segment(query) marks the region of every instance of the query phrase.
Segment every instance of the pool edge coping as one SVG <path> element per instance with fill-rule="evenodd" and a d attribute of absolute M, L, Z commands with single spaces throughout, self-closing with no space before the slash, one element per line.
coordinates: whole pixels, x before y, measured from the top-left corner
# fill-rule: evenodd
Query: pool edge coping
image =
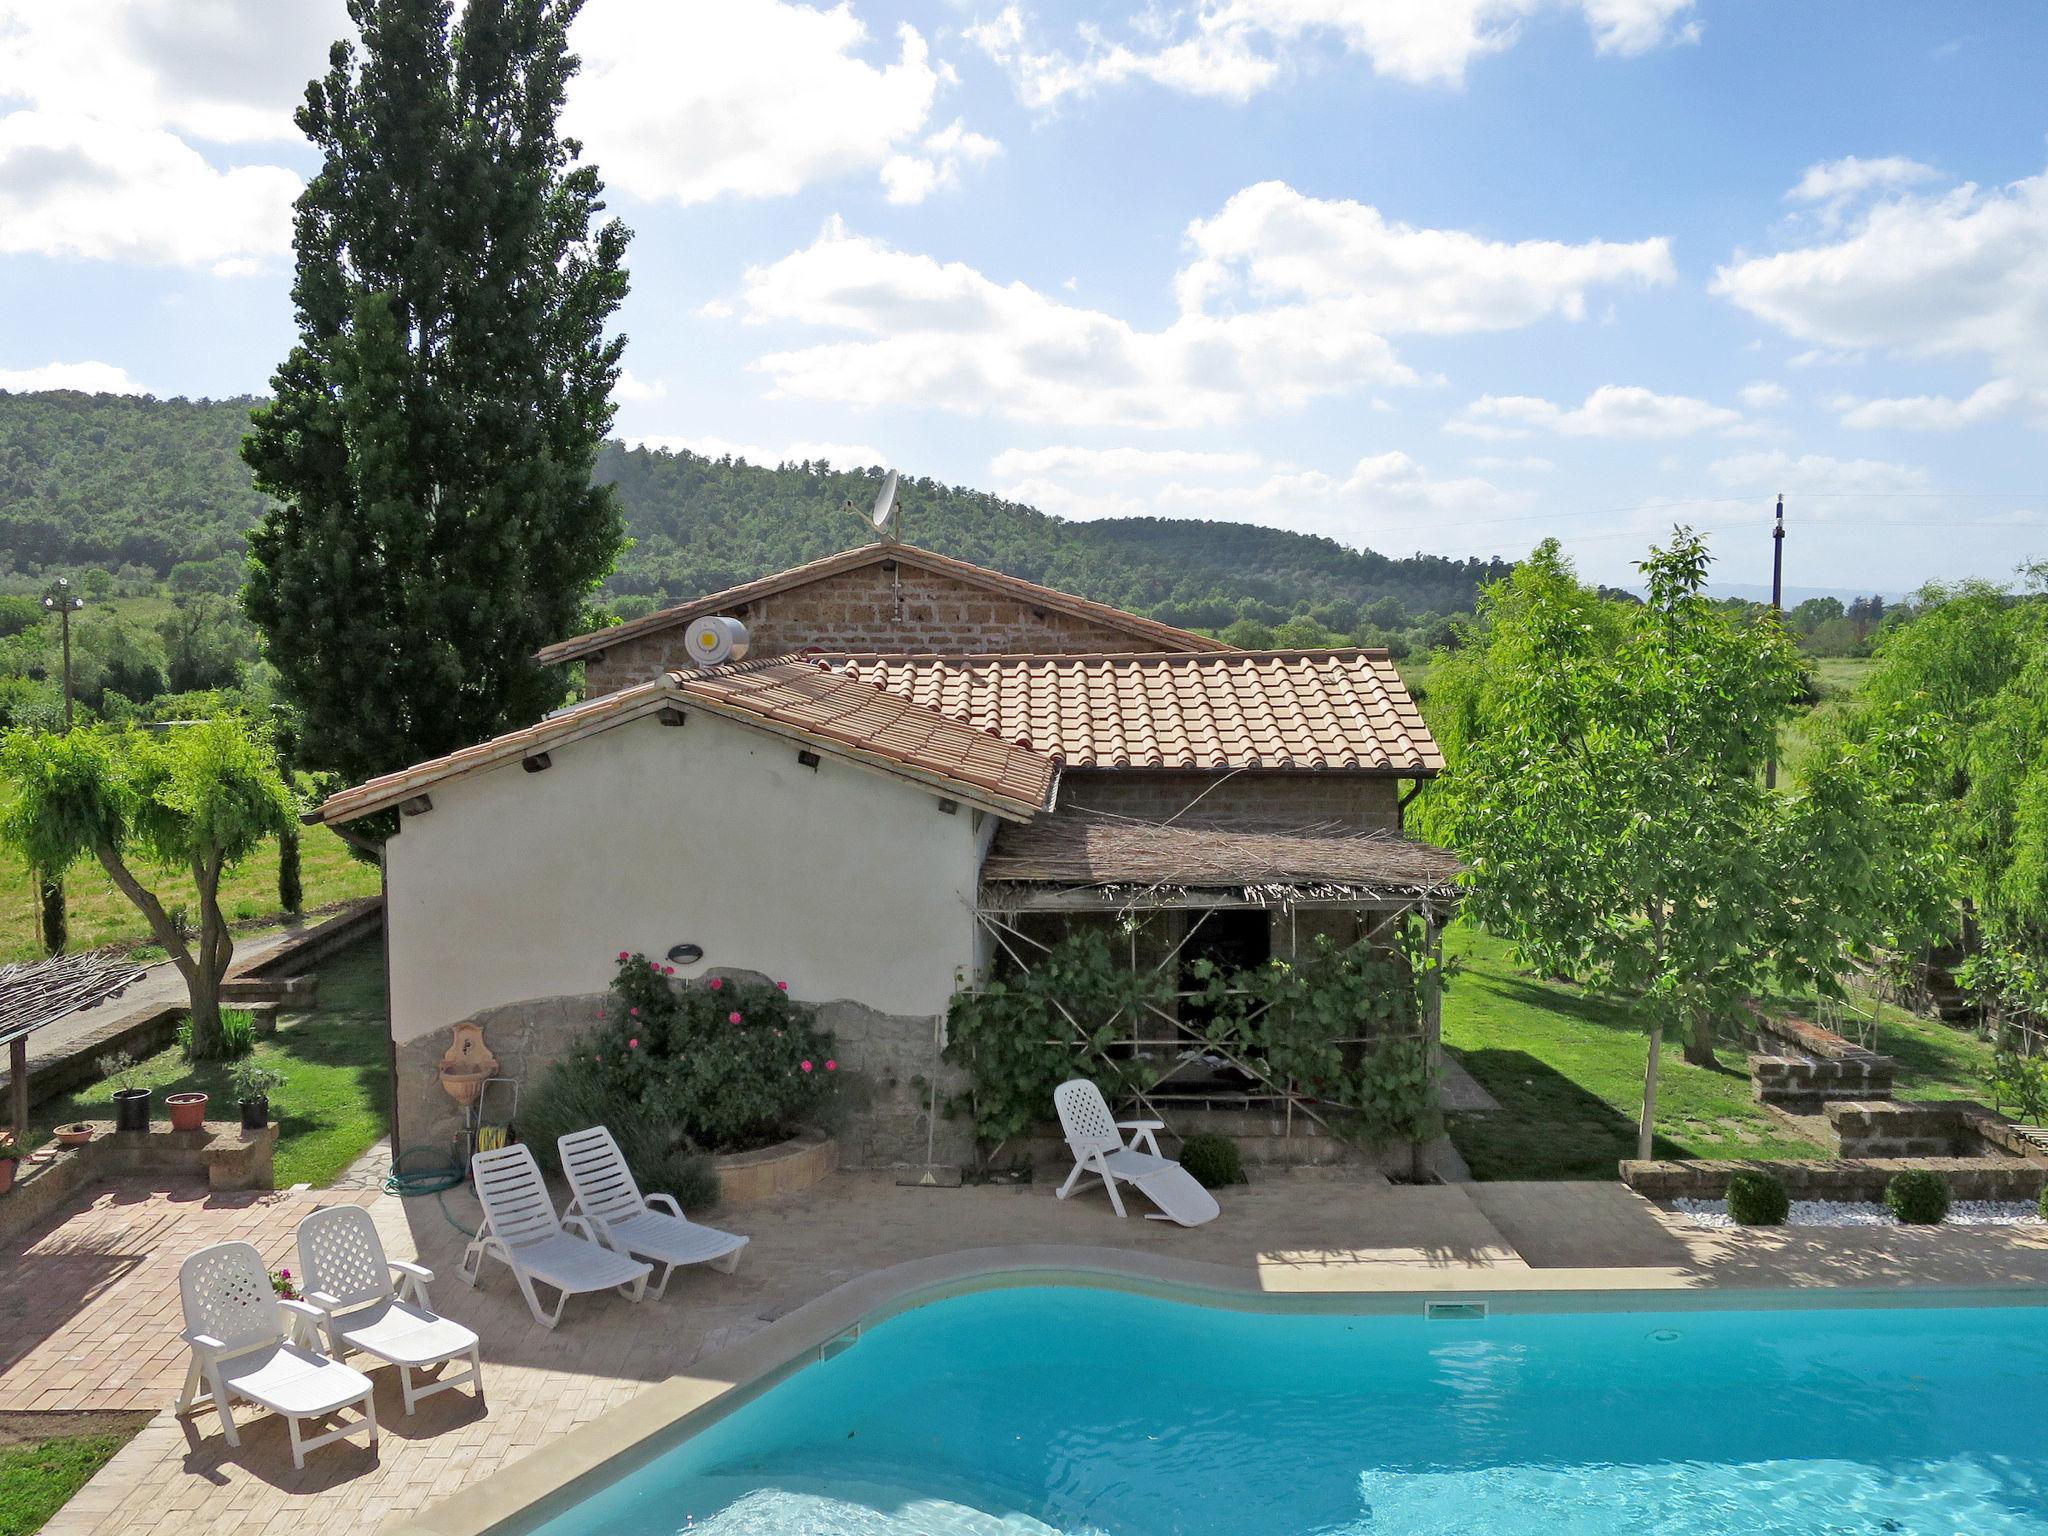
<path fill-rule="evenodd" d="M 1529 1268 L 1372 1263 L 1327 1265 L 1328 1275 L 1297 1275 L 1294 1287 L 1263 1284 L 1264 1271 L 1110 1248 L 1041 1244 L 962 1250 L 914 1259 L 853 1278 L 790 1310 L 753 1333 L 535 1449 L 531 1454 L 418 1511 L 395 1516 L 379 1528 L 380 1536 L 506 1536 L 527 1531 L 589 1495 L 577 1487 L 609 1467 L 621 1477 L 815 1361 L 845 1336 L 917 1308 L 962 1295 L 1021 1286 L 1076 1285 L 1236 1310 L 1387 1315 L 1439 1297 L 1499 1300 L 1511 1311 L 1564 1312 L 1587 1310 L 1711 1310 L 1964 1305 L 1979 1297 L 2004 1305 L 2048 1305 L 2048 1287 L 2034 1285 L 1759 1288 L 1701 1284 L 1697 1273 L 1673 1268 Z"/>

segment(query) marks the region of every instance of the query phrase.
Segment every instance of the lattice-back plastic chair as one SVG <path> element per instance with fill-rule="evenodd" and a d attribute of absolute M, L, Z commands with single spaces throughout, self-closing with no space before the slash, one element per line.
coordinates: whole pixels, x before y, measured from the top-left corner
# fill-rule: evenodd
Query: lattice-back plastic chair
<path fill-rule="evenodd" d="M 434 1273 L 422 1265 L 387 1258 L 372 1215 L 360 1206 L 346 1205 L 317 1210 L 302 1220 L 296 1232 L 307 1303 L 321 1312 L 334 1357 L 340 1358 L 357 1349 L 398 1367 L 405 1412 L 410 1415 L 419 1399 L 448 1388 L 472 1382 L 481 1397 L 480 1339 L 471 1329 L 432 1311 L 426 1288 Z M 469 1368 L 416 1385 L 412 1374 L 467 1355 Z"/>
<path fill-rule="evenodd" d="M 672 1194 L 658 1193 L 643 1196 L 620 1148 L 606 1126 L 598 1126 L 557 1138 L 562 1169 L 572 1189 L 571 1216 L 585 1217 L 594 1236 L 614 1250 L 666 1266 L 651 1293 L 659 1299 L 676 1267 L 706 1262 L 726 1273 L 734 1272 L 749 1238 L 688 1221 Z"/>
<path fill-rule="evenodd" d="M 247 1242 L 228 1242 L 200 1250 L 182 1261 L 179 1280 L 191 1365 L 175 1411 L 181 1416 L 193 1410 L 202 1392 L 220 1414 L 229 1446 L 240 1447 L 240 1435 L 230 1407 L 233 1398 L 242 1397 L 287 1418 L 294 1468 L 303 1468 L 305 1451 L 365 1431 L 372 1448 L 378 1439 L 372 1385 L 364 1375 L 318 1352 L 320 1311 L 309 1304 L 277 1297 L 259 1250 Z M 311 1439 L 301 1437 L 300 1421 L 334 1414 L 355 1407 L 362 1417 Z"/>
<path fill-rule="evenodd" d="M 1117 1216 L 1126 1215 L 1117 1187 L 1119 1181 L 1132 1184 L 1160 1208 L 1160 1214 L 1147 1216 L 1194 1227 L 1213 1219 L 1220 1212 L 1216 1200 L 1180 1164 L 1160 1154 L 1155 1134 L 1165 1123 L 1155 1120 L 1116 1121 L 1096 1084 L 1083 1078 L 1060 1084 L 1053 1093 L 1066 1144 L 1075 1158 L 1075 1166 L 1055 1196 L 1066 1200 L 1086 1173 L 1100 1177 Z M 1128 1146 L 1122 1133 L 1134 1133 Z"/>
<path fill-rule="evenodd" d="M 475 1189 L 486 1220 L 466 1250 L 456 1275 L 468 1285 L 478 1284 L 484 1257 L 499 1257 L 510 1269 L 537 1322 L 548 1329 L 556 1326 L 568 1296 L 615 1288 L 635 1303 L 643 1297 L 651 1266 L 606 1247 L 587 1236 L 572 1235 L 565 1226 L 591 1232 L 590 1221 L 578 1213 L 565 1220 L 558 1216 L 530 1150 L 522 1143 L 476 1154 L 471 1161 Z M 537 1280 L 561 1291 L 552 1314 L 544 1311 L 533 1286 Z"/>

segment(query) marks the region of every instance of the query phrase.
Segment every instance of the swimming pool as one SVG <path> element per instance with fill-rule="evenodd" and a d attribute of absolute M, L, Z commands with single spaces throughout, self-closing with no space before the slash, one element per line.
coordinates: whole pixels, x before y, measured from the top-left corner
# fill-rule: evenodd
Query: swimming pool
<path fill-rule="evenodd" d="M 544 1536 L 909 1536 L 1094 1536 L 1881 1536 L 2048 1536 L 2048 1309 L 2028 1306 L 1542 1313 L 1433 1321 L 1414 1315 L 1273 1315 L 1082 1287 L 1034 1286 L 954 1296 L 892 1317 L 536 1528 Z"/>

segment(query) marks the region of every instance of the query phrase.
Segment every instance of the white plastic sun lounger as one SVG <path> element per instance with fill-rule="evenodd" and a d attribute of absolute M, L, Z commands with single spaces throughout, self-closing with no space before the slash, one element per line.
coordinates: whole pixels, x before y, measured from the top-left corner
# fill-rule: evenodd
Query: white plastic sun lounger
<path fill-rule="evenodd" d="M 433 1271 L 411 1262 L 387 1260 L 371 1213 L 357 1205 L 315 1210 L 297 1228 L 297 1243 L 307 1302 L 322 1313 L 332 1355 L 339 1360 L 355 1349 L 398 1367 L 405 1412 L 411 1416 L 418 1399 L 460 1384 L 473 1383 L 481 1397 L 480 1340 L 470 1328 L 432 1312 L 425 1289 Z M 447 1373 L 416 1387 L 412 1373 L 467 1356 L 467 1370 Z"/>
<path fill-rule="evenodd" d="M 568 1211 L 587 1219 L 595 1236 L 613 1250 L 665 1266 L 651 1293 L 659 1299 L 677 1266 L 707 1262 L 725 1273 L 733 1273 L 749 1238 L 688 1221 L 673 1195 L 661 1193 L 643 1196 L 612 1134 L 603 1125 L 557 1138 L 560 1162 L 574 1195 Z M 667 1212 L 651 1208 L 665 1203 Z"/>
<path fill-rule="evenodd" d="M 615 1288 L 636 1303 L 643 1297 L 651 1266 L 565 1230 L 565 1225 L 590 1230 L 587 1221 L 578 1215 L 565 1223 L 557 1215 L 539 1169 L 526 1145 L 516 1144 L 476 1155 L 472 1160 L 475 1189 L 487 1219 L 465 1251 L 456 1275 L 472 1287 L 478 1282 L 484 1257 L 497 1257 L 508 1265 L 537 1322 L 550 1329 L 556 1326 L 568 1296 Z M 539 1281 L 560 1291 L 552 1315 L 544 1312 L 533 1286 Z"/>
<path fill-rule="evenodd" d="M 317 1351 L 319 1313 L 312 1305 L 276 1297 L 265 1262 L 254 1245 L 236 1240 L 204 1248 L 183 1260 L 179 1276 L 186 1329 L 182 1336 L 193 1351 L 190 1370 L 175 1410 L 180 1417 L 190 1412 L 202 1396 L 218 1410 L 229 1446 L 242 1443 L 231 1409 L 232 1398 L 240 1397 L 287 1418 L 294 1467 L 303 1470 L 305 1451 L 365 1431 L 371 1448 L 378 1441 L 372 1382 L 359 1372 Z M 350 1407 L 361 1417 L 310 1439 L 301 1437 L 301 1420 L 324 1418 Z"/>
<path fill-rule="evenodd" d="M 1165 1127 L 1161 1121 L 1114 1121 L 1099 1089 L 1092 1081 L 1076 1078 L 1055 1088 L 1055 1104 L 1067 1144 L 1077 1162 L 1056 1196 L 1066 1200 L 1085 1173 L 1100 1176 L 1117 1216 L 1126 1215 L 1117 1187 L 1119 1182 L 1131 1184 L 1160 1209 L 1147 1219 L 1172 1221 L 1187 1227 L 1202 1225 L 1219 1215 L 1218 1202 L 1180 1164 L 1159 1154 L 1155 1132 Z M 1124 1141 L 1123 1131 L 1134 1132 L 1130 1145 Z"/>

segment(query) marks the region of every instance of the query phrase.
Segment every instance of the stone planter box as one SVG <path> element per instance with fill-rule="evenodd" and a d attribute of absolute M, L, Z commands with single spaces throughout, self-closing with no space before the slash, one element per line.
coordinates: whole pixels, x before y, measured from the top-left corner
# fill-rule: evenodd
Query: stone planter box
<path fill-rule="evenodd" d="M 779 1144 L 750 1152 L 721 1155 L 711 1160 L 719 1184 L 721 1204 L 729 1206 L 745 1205 L 814 1187 L 832 1174 L 838 1168 L 838 1148 L 836 1140 L 820 1131 L 808 1131 Z"/>
<path fill-rule="evenodd" d="M 159 1120 L 145 1133 L 116 1134 L 111 1121 L 93 1121 L 94 1139 L 80 1146 L 53 1146 L 18 1165 L 16 1187 L 0 1201 L 0 1247 L 43 1220 L 80 1190 L 97 1181 L 115 1177 L 151 1177 L 162 1174 L 205 1175 L 212 1191 L 274 1189 L 273 1156 L 280 1129 L 273 1123 L 258 1132 L 246 1132 L 231 1122 L 206 1121 L 197 1131 L 177 1132 Z"/>
<path fill-rule="evenodd" d="M 1776 1175 L 1792 1200 L 1879 1201 L 1892 1176 L 1906 1170 L 1927 1170 L 1941 1175 L 1955 1201 L 2035 1201 L 2048 1181 L 2048 1159 L 1925 1157 L 1791 1160 L 1624 1161 L 1621 1165 L 1622 1180 L 1639 1194 L 1656 1201 L 1726 1198 L 1728 1182 L 1736 1172 L 1755 1171 Z"/>

